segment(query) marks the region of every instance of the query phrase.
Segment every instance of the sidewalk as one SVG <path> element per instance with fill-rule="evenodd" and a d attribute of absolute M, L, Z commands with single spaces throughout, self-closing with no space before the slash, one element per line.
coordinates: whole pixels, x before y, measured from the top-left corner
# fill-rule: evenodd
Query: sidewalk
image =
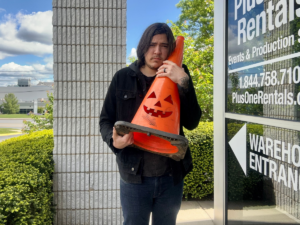
<path fill-rule="evenodd" d="M 213 210 L 214 202 L 212 201 L 182 201 L 181 208 L 177 217 L 177 225 L 214 225 L 213 221 L 214 217 L 214 208 Z"/>

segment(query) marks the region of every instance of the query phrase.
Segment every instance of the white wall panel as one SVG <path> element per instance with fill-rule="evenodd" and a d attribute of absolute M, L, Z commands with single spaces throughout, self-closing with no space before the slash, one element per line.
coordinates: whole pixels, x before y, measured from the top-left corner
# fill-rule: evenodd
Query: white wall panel
<path fill-rule="evenodd" d="M 53 19 L 54 79 L 55 83 L 54 102 L 54 133 L 55 144 L 53 156 L 55 162 L 54 185 L 54 199 L 56 206 L 55 225 L 75 224 L 80 224 L 122 224 L 122 216 L 119 195 L 119 175 L 114 156 L 102 139 L 99 132 L 99 116 L 107 89 L 114 73 L 125 65 L 126 61 L 126 0 L 53 0 Z"/>

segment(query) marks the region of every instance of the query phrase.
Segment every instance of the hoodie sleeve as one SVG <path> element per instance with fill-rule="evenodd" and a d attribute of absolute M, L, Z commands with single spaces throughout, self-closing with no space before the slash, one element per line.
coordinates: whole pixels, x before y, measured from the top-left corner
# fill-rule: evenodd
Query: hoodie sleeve
<path fill-rule="evenodd" d="M 188 89 L 185 89 L 179 85 L 178 86 L 177 84 L 180 98 L 180 122 L 182 126 L 189 130 L 195 129 L 198 126 L 200 119 L 202 113 L 199 105 L 197 101 L 195 90 L 193 86 L 192 78 L 191 77 L 187 67 L 183 63 L 183 67 L 185 71 L 189 77 L 189 82 Z"/>
<path fill-rule="evenodd" d="M 115 154 L 117 154 L 120 150 L 114 147 L 112 143 L 113 143 L 112 135 L 113 131 L 113 127 L 116 120 L 116 113 L 117 115 L 116 108 L 116 88 L 117 78 L 116 74 L 113 78 L 106 95 L 100 115 L 99 126 L 100 124 L 100 131 L 103 141 L 107 143 L 110 148 L 114 153 Z"/>

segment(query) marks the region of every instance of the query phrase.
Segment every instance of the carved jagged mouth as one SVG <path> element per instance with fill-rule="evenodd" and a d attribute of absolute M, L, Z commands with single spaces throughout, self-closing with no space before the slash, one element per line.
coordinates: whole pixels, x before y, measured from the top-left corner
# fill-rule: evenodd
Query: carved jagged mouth
<path fill-rule="evenodd" d="M 143 108 L 144 106 L 144 111 L 148 114 L 155 117 L 159 117 L 160 116 L 161 118 L 165 118 L 170 116 L 173 113 L 168 111 L 164 113 L 162 112 L 164 111 L 158 110 L 156 111 L 153 109 L 152 108 L 148 109 L 148 107 L 144 105 Z"/>

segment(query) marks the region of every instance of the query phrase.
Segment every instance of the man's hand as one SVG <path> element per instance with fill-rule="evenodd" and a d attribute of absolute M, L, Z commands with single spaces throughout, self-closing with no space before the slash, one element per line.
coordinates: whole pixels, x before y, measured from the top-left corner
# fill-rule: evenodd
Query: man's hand
<path fill-rule="evenodd" d="M 132 144 L 133 144 L 134 140 L 133 137 L 133 133 L 131 132 L 127 134 L 126 134 L 123 136 L 118 135 L 115 129 L 115 127 L 113 127 L 113 136 L 112 134 L 113 142 L 113 146 L 118 149 L 122 149 Z"/>
<path fill-rule="evenodd" d="M 169 77 L 173 82 L 178 84 L 187 90 L 189 82 L 189 78 L 187 74 L 185 73 L 184 69 L 179 67 L 178 65 L 171 61 L 167 60 L 165 61 L 163 61 L 163 65 L 158 68 L 157 73 L 157 77 Z"/>

